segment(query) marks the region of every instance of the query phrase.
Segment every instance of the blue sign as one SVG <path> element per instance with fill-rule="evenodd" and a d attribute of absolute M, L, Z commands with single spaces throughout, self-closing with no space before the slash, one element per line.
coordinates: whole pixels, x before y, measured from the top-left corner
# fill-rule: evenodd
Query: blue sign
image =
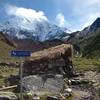
<path fill-rule="evenodd" d="M 32 52 L 31 51 L 27 51 L 15 50 L 16 51 L 11 51 L 11 56 L 14 57 L 29 57 L 30 56 Z"/>

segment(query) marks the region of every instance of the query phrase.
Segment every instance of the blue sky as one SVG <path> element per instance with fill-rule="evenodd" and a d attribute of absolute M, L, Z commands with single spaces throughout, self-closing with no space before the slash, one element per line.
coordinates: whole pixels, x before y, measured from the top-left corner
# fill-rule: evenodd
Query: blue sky
<path fill-rule="evenodd" d="M 100 1 L 98 0 L 0 0 L 0 22 L 7 20 L 10 17 L 16 16 L 17 17 L 25 17 L 31 19 L 38 18 L 42 18 L 42 19 L 50 21 L 50 22 L 58 25 L 62 27 L 66 27 L 73 31 L 76 30 L 80 30 L 89 25 L 98 17 L 100 17 Z"/>

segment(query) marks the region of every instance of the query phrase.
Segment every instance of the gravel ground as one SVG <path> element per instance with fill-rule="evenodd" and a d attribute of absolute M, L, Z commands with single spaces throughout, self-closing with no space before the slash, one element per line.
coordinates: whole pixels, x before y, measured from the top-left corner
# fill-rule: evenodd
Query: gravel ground
<path fill-rule="evenodd" d="M 91 71 L 89 71 L 83 74 L 85 75 L 81 77 L 82 76 L 76 78 L 78 79 L 85 80 L 83 79 L 91 81 L 94 83 L 90 84 L 82 84 L 70 86 L 71 89 L 72 87 L 73 92 L 73 96 L 72 100 L 100 100 L 100 73 L 95 72 Z"/>

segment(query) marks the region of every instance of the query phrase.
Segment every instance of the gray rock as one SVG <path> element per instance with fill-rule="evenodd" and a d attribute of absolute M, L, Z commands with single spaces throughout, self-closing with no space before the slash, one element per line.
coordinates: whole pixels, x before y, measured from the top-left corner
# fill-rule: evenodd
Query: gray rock
<path fill-rule="evenodd" d="M 36 93 L 39 95 L 39 94 L 52 93 L 59 93 L 63 87 L 64 81 L 63 80 L 63 76 L 61 75 L 55 75 L 49 74 L 47 75 L 34 75 L 28 76 L 23 79 L 23 86 L 25 91 L 31 91 L 33 94 Z"/>
<path fill-rule="evenodd" d="M 46 100 L 60 100 L 58 97 L 54 96 L 47 96 Z"/>

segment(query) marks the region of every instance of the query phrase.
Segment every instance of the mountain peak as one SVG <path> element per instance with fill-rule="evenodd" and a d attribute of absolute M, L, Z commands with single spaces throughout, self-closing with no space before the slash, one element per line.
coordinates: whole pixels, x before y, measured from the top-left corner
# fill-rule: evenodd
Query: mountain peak
<path fill-rule="evenodd" d="M 100 17 L 99 17 L 95 20 L 99 20 L 100 22 Z"/>
<path fill-rule="evenodd" d="M 50 38 L 50 40 L 54 39 L 58 39 L 62 38 L 67 35 L 68 35 L 69 30 L 66 28 L 67 29 L 63 28 L 62 28 L 47 21 L 43 20 L 39 21 L 35 20 L 34 21 L 30 21 L 26 19 L 13 18 L 11 19 L 10 19 L 0 27 L 0 30 L 4 32 L 5 33 L 6 33 L 13 38 L 15 38 L 15 37 L 19 39 L 23 39 L 28 38 L 35 40 L 42 41 L 49 40 Z"/>
<path fill-rule="evenodd" d="M 98 17 L 93 23 L 92 25 L 99 25 L 100 28 L 100 17 Z"/>
<path fill-rule="evenodd" d="M 100 29 L 100 17 L 98 17 L 93 23 L 90 27 L 90 30 L 93 32 L 97 30 L 99 27 Z"/>

